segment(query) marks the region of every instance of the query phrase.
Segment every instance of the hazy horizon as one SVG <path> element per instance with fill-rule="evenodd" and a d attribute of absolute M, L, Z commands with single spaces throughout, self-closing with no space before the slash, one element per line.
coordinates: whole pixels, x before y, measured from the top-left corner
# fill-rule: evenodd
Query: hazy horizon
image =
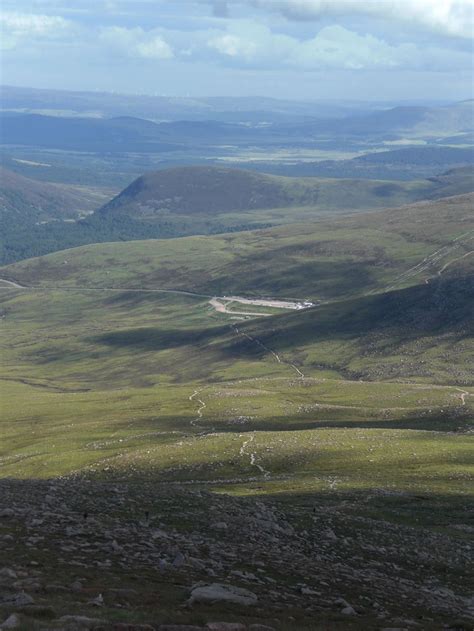
<path fill-rule="evenodd" d="M 132 5 L 125 0 L 103 0 L 92 4 L 83 0 L 5 0 L 1 16 L 2 40 L 2 84 L 21 87 L 201 98 L 217 96 L 250 97 L 255 95 L 292 100 L 429 101 L 464 100 L 472 96 L 472 64 L 473 0 L 424 0 L 383 3 L 366 0 L 323 2 L 319 0 L 188 0 L 178 3 L 167 0 L 139 0 Z"/>
<path fill-rule="evenodd" d="M 221 99 L 263 100 L 302 103 L 332 103 L 336 102 L 350 104 L 350 103 L 385 104 L 390 107 L 398 104 L 410 106 L 435 105 L 441 106 L 447 104 L 473 100 L 472 94 L 462 98 L 451 99 L 447 98 L 431 98 L 377 99 L 311 98 L 299 98 L 290 96 L 284 97 L 270 97 L 259 93 L 231 96 L 222 94 L 209 96 L 204 94 L 198 94 L 192 97 L 175 94 L 164 94 L 148 92 L 136 92 L 123 90 L 75 89 L 53 88 L 27 85 L 0 83 L 0 89 L 11 88 L 21 90 L 25 90 L 65 93 L 101 94 L 120 97 L 134 97 L 134 96 L 183 100 L 188 99 L 204 100 Z"/>

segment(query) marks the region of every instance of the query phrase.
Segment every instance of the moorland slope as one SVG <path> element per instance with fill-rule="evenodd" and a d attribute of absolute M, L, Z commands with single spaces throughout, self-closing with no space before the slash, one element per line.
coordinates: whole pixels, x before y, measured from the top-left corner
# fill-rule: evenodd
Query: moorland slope
<path fill-rule="evenodd" d="M 91 213 L 99 207 L 107 197 L 107 192 L 100 189 L 80 186 L 55 184 L 47 182 L 41 182 L 18 174 L 0 166 L 0 209 L 3 227 L 15 223 L 32 223 L 56 221 L 63 221 L 67 219 L 78 219 Z"/>
<path fill-rule="evenodd" d="M 469 582 L 472 480 L 471 454 L 474 389 L 472 381 L 473 237 L 472 194 L 326 221 L 216 236 L 89 245 L 2 267 L 0 276 L 29 286 L 22 288 L 4 283 L 0 291 L 2 335 L 1 390 L 0 501 L 8 598 L 0 604 L 1 615 L 15 614 L 25 628 L 44 626 L 39 618 L 46 610 L 53 628 L 76 624 L 78 615 L 90 617 L 83 625 L 147 624 L 160 631 L 166 623 L 186 623 L 207 631 L 218 621 L 265 624 L 276 630 L 408 628 L 414 619 L 431 631 L 444 627 L 470 628 L 472 616 Z M 246 318 L 213 310 L 208 295 L 230 289 L 251 295 L 314 296 L 317 307 L 265 317 Z M 195 591 L 197 583 L 208 589 L 247 595 L 244 605 L 226 601 L 200 602 Z"/>
<path fill-rule="evenodd" d="M 400 288 L 424 282 L 437 274 L 442 267 L 448 272 L 453 259 L 469 261 L 474 227 L 472 208 L 474 197 L 473 193 L 432 201 L 420 202 L 398 208 L 309 223 L 296 224 L 262 230 L 209 236 L 198 236 L 169 240 L 151 240 L 96 244 L 71 249 L 16 263 L 0 269 L 0 276 L 33 286 L 145 289 L 181 289 L 208 295 L 238 294 L 252 296 L 278 296 L 284 298 L 306 298 L 316 301 L 334 300 L 395 287 Z"/>
<path fill-rule="evenodd" d="M 123 292 L 133 304 L 141 304 L 140 290 L 149 291 L 150 300 L 171 291 L 191 292 L 191 297 L 199 302 L 216 295 L 234 295 L 310 299 L 319 306 L 302 312 L 280 315 L 241 326 L 264 345 L 259 347 L 241 338 L 239 345 L 253 354 L 268 347 L 291 357 L 291 362 L 302 370 L 333 371 L 337 376 L 371 379 L 404 378 L 429 378 L 433 382 L 469 383 L 469 348 L 465 343 L 471 331 L 470 315 L 473 305 L 472 275 L 474 226 L 472 213 L 473 193 L 387 210 L 320 222 L 218 236 L 89 245 L 21 262 L 0 269 L 0 277 L 47 292 L 65 289 L 65 297 L 72 292 L 92 291 L 105 296 Z M 164 334 L 153 327 L 134 326 L 132 321 L 118 331 L 94 338 L 97 344 L 124 352 L 184 350 L 192 341 L 181 331 Z M 200 328 L 193 337 L 203 343 L 212 335 L 214 349 L 223 356 L 232 355 L 233 341 L 228 342 L 229 330 Z"/>
<path fill-rule="evenodd" d="M 454 169 L 438 177 L 425 180 L 402 182 L 374 180 L 359 180 L 277 177 L 245 170 L 216 167 L 181 167 L 148 173 L 137 179 L 116 197 L 87 217 L 72 224 L 51 223 L 46 226 L 32 220 L 33 215 L 41 213 L 41 207 L 28 208 L 20 217 L 16 211 L 5 218 L 0 262 L 6 263 L 84 244 L 112 241 L 140 240 L 150 238 L 173 238 L 187 235 L 213 234 L 262 228 L 282 224 L 307 222 L 337 213 L 348 214 L 376 208 L 394 207 L 426 198 L 433 199 L 474 190 L 474 179 L 469 168 Z M 34 191 L 40 183 L 24 180 L 24 191 Z"/>
<path fill-rule="evenodd" d="M 409 182 L 400 182 L 311 178 L 294 178 L 273 176 L 235 168 L 193 166 L 169 169 L 148 173 L 138 178 L 116 197 L 100 209 L 97 215 L 110 217 L 122 215 L 132 218 L 151 219 L 170 214 L 187 215 L 204 215 L 210 218 L 221 214 L 283 208 L 310 207 L 320 210 L 341 210 L 348 212 L 365 209 L 395 206 L 428 198 L 438 198 L 472 191 L 474 187 L 473 168 L 454 169 L 438 178 Z M 289 210 L 287 221 L 299 219 L 298 212 Z"/>

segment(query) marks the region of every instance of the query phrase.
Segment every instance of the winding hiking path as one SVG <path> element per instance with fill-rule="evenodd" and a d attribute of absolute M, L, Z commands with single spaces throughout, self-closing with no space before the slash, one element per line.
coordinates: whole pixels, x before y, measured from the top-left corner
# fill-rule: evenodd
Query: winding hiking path
<path fill-rule="evenodd" d="M 474 250 L 472 250 L 468 252 L 454 259 L 453 259 L 445 264 L 438 270 L 437 275 L 440 276 L 450 265 L 471 255 L 474 254 Z"/>
<path fill-rule="evenodd" d="M 252 433 L 248 439 L 244 441 L 240 449 L 239 453 L 242 457 L 249 456 L 250 460 L 250 465 L 256 467 L 265 478 L 269 478 L 271 475 L 270 471 L 266 470 L 263 466 L 258 463 L 256 453 L 253 451 L 247 452 L 247 446 L 254 442 L 255 437 L 255 433 Z"/>
<path fill-rule="evenodd" d="M 470 393 L 458 387 L 455 387 L 455 391 L 456 390 L 461 393 L 460 396 L 460 397 L 462 405 L 463 406 L 467 405 L 465 400 L 466 396 L 470 396 Z"/>
<path fill-rule="evenodd" d="M 471 230 L 455 238 L 450 242 L 424 258 L 418 263 L 407 270 L 394 279 L 390 284 L 385 287 L 385 291 L 389 291 L 395 289 L 397 285 L 421 273 L 427 271 L 435 265 L 440 263 L 442 259 L 452 253 L 457 248 L 463 245 L 465 246 L 468 244 L 458 243 L 465 238 L 469 241 L 474 239 L 474 231 Z M 439 275 L 450 265 L 456 261 L 472 254 L 472 250 L 463 255 L 449 261 L 440 268 L 435 274 Z"/>
<path fill-rule="evenodd" d="M 203 417 L 203 411 L 206 407 L 206 403 L 202 399 L 198 398 L 197 401 L 199 405 L 196 412 L 197 416 L 189 422 L 195 428 L 199 422 Z M 189 401 L 194 401 L 195 397 L 205 388 L 197 389 L 188 397 Z"/>
<path fill-rule="evenodd" d="M 243 336 L 254 343 L 258 345 L 266 352 L 271 354 L 279 364 L 284 364 L 288 366 L 294 370 L 298 375 L 302 379 L 306 378 L 305 377 L 304 373 L 296 366 L 292 363 L 285 360 L 281 358 L 281 356 L 267 346 L 259 339 L 249 335 L 245 332 L 240 330 L 236 325 L 232 324 L 231 327 L 237 335 Z"/>

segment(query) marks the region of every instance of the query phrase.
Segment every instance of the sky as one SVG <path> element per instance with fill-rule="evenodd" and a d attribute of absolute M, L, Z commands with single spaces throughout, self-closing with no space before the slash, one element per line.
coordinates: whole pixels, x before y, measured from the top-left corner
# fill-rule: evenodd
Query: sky
<path fill-rule="evenodd" d="M 263 96 L 290 99 L 404 100 L 458 100 L 472 98 L 474 0 L 3 0 L 0 16 L 1 36 L 1 84 L 73 90 L 92 90 L 188 97 L 219 96 Z"/>

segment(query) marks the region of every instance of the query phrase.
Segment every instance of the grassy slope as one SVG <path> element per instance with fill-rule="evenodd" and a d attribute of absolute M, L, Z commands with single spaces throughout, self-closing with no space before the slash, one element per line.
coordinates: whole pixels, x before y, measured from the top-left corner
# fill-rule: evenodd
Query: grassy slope
<path fill-rule="evenodd" d="M 181 479 L 220 480 L 261 477 L 258 470 L 240 450 L 245 440 L 254 435 L 252 448 L 259 456 L 258 462 L 273 474 L 291 474 L 289 482 L 281 482 L 282 488 L 324 488 L 329 476 L 338 475 L 345 488 L 369 487 L 375 470 L 367 454 L 390 440 L 400 456 L 379 452 L 380 485 L 392 484 L 401 488 L 427 488 L 432 482 L 431 464 L 446 430 L 463 430 L 472 415 L 472 396 L 462 405 L 462 393 L 474 392 L 472 388 L 415 383 L 364 383 L 331 378 L 330 371 L 311 370 L 303 381 L 287 363 L 280 363 L 231 329 L 226 316 L 209 312 L 205 302 L 189 297 L 120 294 L 112 296 L 60 291 L 31 293 L 3 289 L 2 404 L 3 408 L 1 474 L 25 477 L 55 475 L 84 467 L 94 475 L 102 474 L 102 462 L 126 477 L 141 469 L 163 480 Z M 408 470 L 418 472 L 410 483 L 406 471 L 393 478 L 393 462 L 406 458 L 403 441 L 418 445 L 419 455 Z M 462 470 L 464 438 L 446 435 L 446 466 Z M 278 482 L 267 480 L 273 492 Z M 253 332 L 259 320 L 246 329 Z M 207 405 L 198 416 L 201 401 Z M 448 484 L 440 479 L 438 490 Z M 462 478 L 456 490 L 464 489 Z"/>
<path fill-rule="evenodd" d="M 212 216 L 234 212 L 256 211 L 266 209 L 312 206 L 321 209 L 355 209 L 398 205 L 442 191 L 443 185 L 430 180 L 398 183 L 366 180 L 337 180 L 313 178 L 294 178 L 267 175 L 245 170 L 216 167 L 203 167 L 195 166 L 177 168 L 147 173 L 136 180 L 103 208 L 99 213 L 106 215 L 122 214 L 150 219 L 162 213 L 197 216 Z"/>
<path fill-rule="evenodd" d="M 465 384 L 470 342 L 462 326 L 470 323 L 470 291 L 463 280 L 472 270 L 467 237 L 445 250 L 422 273 L 400 278 L 401 289 L 380 293 L 401 273 L 472 227 L 469 199 L 460 199 L 316 226 L 296 227 L 249 234 L 175 240 L 176 249 L 161 241 L 82 248 L 3 268 L 0 274 L 44 285 L 43 289 L 1 289 L 2 328 L 0 477 L 31 479 L 75 473 L 80 477 L 138 483 L 141 490 L 149 485 L 162 522 L 195 533 L 196 521 L 189 525 L 189 504 L 163 508 L 162 491 L 175 483 L 238 494 L 272 497 L 282 511 L 300 520 L 301 540 L 320 546 L 320 536 L 312 534 L 313 506 L 331 519 L 340 541 L 329 545 L 338 552 L 336 586 L 327 589 L 355 601 L 357 590 L 346 589 L 348 562 L 362 563 L 353 542 L 376 525 L 385 533 L 383 556 L 397 542 L 396 524 L 405 523 L 419 538 L 448 536 L 453 546 L 464 545 L 470 518 L 465 505 L 472 492 L 471 426 L 474 413 L 474 387 Z M 129 285 L 168 283 L 208 287 L 234 268 L 239 285 L 259 294 L 267 287 L 285 296 L 289 285 L 277 285 L 277 275 L 293 260 L 293 288 L 330 287 L 314 271 L 337 266 L 335 300 L 308 311 L 241 322 L 213 311 L 203 297 L 176 294 L 64 289 L 68 285 Z M 344 289 L 344 275 L 359 261 L 369 269 L 374 252 L 390 259 L 374 284 L 366 285 L 359 272 Z M 453 580 L 453 566 L 437 554 L 436 565 L 425 570 L 458 593 L 466 591 L 464 577 Z M 390 577 L 419 577 L 420 568 L 406 565 L 398 552 Z M 86 582 L 94 585 L 118 573 L 92 566 Z M 180 596 L 173 598 L 160 583 L 159 610 L 184 599 Z M 348 628 L 348 622 L 330 613 L 320 628 Z M 216 608 L 209 615 L 244 620 L 242 611 Z M 209 533 L 209 499 L 196 513 Z M 351 629 L 375 628 L 366 617 L 356 617 Z M 275 575 L 278 590 L 298 575 L 290 568 L 291 577 Z M 9 559 L 31 558 L 31 549 L 19 547 Z M 186 621 L 199 622 L 204 609 L 186 612 Z M 241 331 L 277 350 L 281 361 Z M 50 568 L 57 555 L 46 552 L 40 567 Z M 70 572 L 59 566 L 54 575 L 69 583 Z M 374 381 L 347 380 L 343 374 L 360 377 L 363 372 Z M 373 591 L 364 583 L 359 592 L 373 600 Z M 124 613 L 136 622 L 144 608 Z M 404 555 L 413 556 L 409 545 L 401 538 Z M 341 510 L 351 513 L 350 527 L 341 516 Z M 85 604 L 75 605 L 77 612 L 89 611 Z M 64 594 L 55 606 L 64 611 Z M 122 571 L 119 585 L 130 584 Z M 314 629 L 313 620 L 298 627 Z M 438 280 L 432 278 L 450 261 Z M 306 575 L 300 580 L 320 586 Z"/>
<path fill-rule="evenodd" d="M 74 379 L 77 386 L 93 383 L 144 386 L 171 379 L 183 382 L 234 377 L 232 365 L 237 355 L 245 363 L 265 356 L 261 347 L 241 336 L 236 338 L 223 316 L 211 316 L 204 296 L 116 291 L 102 292 L 99 288 L 174 288 L 213 294 L 275 295 L 323 300 L 318 307 L 299 313 L 284 314 L 242 325 L 244 330 L 308 374 L 376 380 L 408 378 L 440 383 L 469 384 L 472 378 L 469 335 L 472 330 L 470 315 L 473 303 L 472 272 L 472 232 L 471 195 L 346 219 L 337 222 L 215 237 L 90 246 L 27 261 L 0 270 L 0 276 L 46 289 L 4 299 L 5 325 L 28 316 L 34 323 L 38 312 L 46 319 L 18 372 L 20 377 L 26 365 L 33 378 Z M 54 287 L 98 288 L 94 291 L 54 291 Z M 17 372 L 15 362 L 11 366 L 5 353 L 5 365 L 13 376 Z M 77 333 L 64 343 L 72 326 Z M 193 360 L 197 348 L 200 360 Z"/>
<path fill-rule="evenodd" d="M 60 220 L 71 218 L 76 219 L 97 209 L 108 198 L 108 194 L 103 190 L 71 185 L 54 184 L 47 182 L 41 182 L 25 177 L 0 166 L 0 204 L 3 222 L 15 221 L 28 222 Z"/>
<path fill-rule="evenodd" d="M 28 285 L 75 287 L 160 288 L 181 289 L 208 294 L 265 295 L 323 300 L 343 299 L 388 287 L 401 288 L 423 282 L 433 276 L 450 261 L 466 256 L 465 263 L 469 264 L 474 224 L 472 209 L 474 194 L 441 199 L 436 202 L 423 202 L 402 208 L 303 225 L 295 225 L 254 232 L 177 239 L 103 244 L 81 247 L 18 263 L 0 269 L 0 277 L 9 278 Z"/>
<path fill-rule="evenodd" d="M 173 432 L 218 431 L 227 435 L 210 439 L 210 451 L 193 453 L 194 438 L 189 445 L 191 459 L 205 459 L 231 448 L 227 434 L 242 431 L 315 431 L 322 426 L 347 427 L 349 440 L 354 427 L 405 431 L 462 427 L 469 417 L 469 388 L 433 386 L 430 382 L 469 383 L 469 339 L 472 287 L 465 279 L 472 264 L 455 249 L 446 251 L 420 276 L 434 277 L 448 259 L 453 261 L 436 280 L 383 294 L 367 295 L 363 280 L 352 290 L 356 297 L 344 299 L 343 289 L 337 299 L 305 312 L 286 314 L 238 325 L 239 329 L 279 352 L 280 362 L 260 345 L 229 326 L 232 317 L 214 313 L 204 297 L 162 293 L 112 292 L 54 289 L 2 290 L 4 341 L 2 370 L 5 402 L 12 396 L 20 402 L 17 408 L 20 417 L 8 415 L 6 433 L 10 435 L 4 456 L 19 449 L 13 462 L 7 458 L 5 471 L 41 472 L 52 452 L 39 450 L 39 460 L 31 454 L 51 432 L 51 422 L 75 426 L 78 433 L 73 455 L 61 455 L 52 469 L 44 469 L 45 475 L 96 462 L 95 441 L 89 449 L 82 443 L 95 432 L 98 440 L 118 431 L 124 439 L 137 432 L 144 437 L 143 450 L 151 435 L 168 441 Z M 338 226 L 318 225 L 321 241 L 310 244 L 307 230 L 295 226 L 288 236 L 280 229 L 263 233 L 177 240 L 174 253 L 165 241 L 88 247 L 23 263 L 2 270 L 2 275 L 46 285 L 132 286 L 149 269 L 175 283 L 208 282 L 223 260 L 227 266 L 237 252 L 266 252 L 266 262 L 280 253 L 289 239 L 300 258 L 336 244 L 341 252 L 358 245 L 354 233 L 381 239 L 403 258 L 410 246 L 413 258 L 407 268 L 467 229 L 471 220 L 465 198 L 339 221 Z M 223 409 L 208 400 L 205 419 L 196 416 L 199 401 L 210 396 L 217 387 L 217 401 L 232 401 Z M 20 419 L 38 425 L 38 436 L 27 440 L 15 430 Z M 380 379 L 421 379 L 425 385 L 380 384 Z M 298 379 L 297 366 L 308 378 L 339 379 L 327 382 L 328 392 L 321 391 L 321 383 Z M 372 379 L 375 384 L 355 385 L 340 378 L 345 375 Z M 387 284 L 400 269 L 401 261 L 382 277 Z M 256 274 L 251 290 L 263 292 Z M 303 388 L 300 399 L 284 392 Z M 417 282 L 417 275 L 401 281 L 406 286 Z M 373 252 L 370 241 L 358 256 Z M 261 378 L 277 380 L 265 386 Z M 334 240 L 339 229 L 346 237 Z M 140 448 L 131 458 L 142 457 Z"/>
<path fill-rule="evenodd" d="M 469 172 L 461 169 L 458 175 L 427 180 L 398 183 L 379 180 L 356 180 L 278 177 L 243 170 L 214 167 L 183 167 L 149 173 L 137 179 L 117 197 L 96 212 L 77 222 L 69 223 L 58 221 L 44 225 L 39 220 L 61 217 L 66 206 L 75 218 L 84 206 L 97 208 L 99 204 L 96 193 L 76 188 L 37 182 L 12 173 L 5 183 L 3 191 L 7 210 L 4 220 L 4 233 L 0 242 L 0 262 L 4 264 L 90 243 L 118 242 L 151 238 L 166 239 L 199 234 L 220 234 L 298 222 L 306 222 L 341 213 L 354 213 L 373 208 L 392 207 L 426 198 L 432 198 L 473 190 L 474 184 Z"/>
<path fill-rule="evenodd" d="M 320 425 L 385 427 L 399 431 L 462 425 L 469 407 L 459 404 L 466 385 L 441 388 L 429 382 L 468 383 L 470 350 L 468 334 L 472 288 L 465 279 L 471 268 L 466 236 L 419 274 L 399 280 L 407 288 L 371 295 L 366 292 L 371 286 L 380 291 L 404 271 L 472 227 L 469 197 L 460 198 L 341 220 L 333 224 L 313 224 L 313 237 L 308 226 L 220 237 L 184 239 L 169 241 L 90 246 L 21 263 L 3 269 L 0 275 L 41 286 L 170 286 L 204 290 L 216 289 L 234 268 L 238 280 L 230 289 L 246 289 L 245 293 L 288 294 L 290 286 L 294 293 L 319 296 L 313 289 L 328 286 L 327 272 L 333 268 L 334 301 L 304 312 L 279 315 L 237 326 L 279 352 L 282 362 L 230 327 L 232 317 L 214 313 L 203 297 L 174 294 L 43 289 L 22 291 L 2 289 L 3 340 L 2 365 L 4 402 L 14 396 L 20 417 L 7 416 L 7 433 L 12 432 L 4 454 L 23 448 L 26 434 L 17 435 L 17 422 L 38 423 L 38 436 L 29 438 L 25 446 L 33 452 L 52 430 L 47 423 L 77 423 L 78 441 L 89 436 L 89 421 L 103 437 L 115 431 L 147 433 L 145 428 L 193 433 L 202 423 L 189 424 L 198 407 L 197 400 L 188 401 L 194 389 L 221 387 L 219 397 L 236 401 L 219 420 L 208 404 L 212 428 L 217 422 L 225 434 L 244 423 L 243 429 L 316 431 Z M 282 401 L 282 384 L 249 394 L 256 382 L 238 392 L 226 390 L 241 379 L 290 379 L 289 388 L 294 390 L 298 376 L 291 362 L 309 377 L 340 379 L 345 375 L 378 381 L 396 378 L 424 380 L 427 397 L 413 401 L 421 386 L 393 385 L 399 405 L 380 383 L 356 387 L 373 388 L 376 404 L 362 404 L 350 381 L 331 381 L 333 391 L 329 400 L 310 382 L 300 402 L 301 410 Z M 82 447 L 52 472 L 94 461 L 95 456 Z M 375 255 L 387 264 L 381 265 L 377 283 L 368 287 L 360 269 L 373 267 Z M 286 267 L 288 284 L 272 281 Z M 431 278 L 450 261 L 438 280 Z M 347 280 L 347 271 L 352 267 L 357 271 Z M 440 394 L 448 398 L 439 405 Z"/>
<path fill-rule="evenodd" d="M 165 224 L 176 228 L 178 235 L 218 232 L 238 226 L 250 226 L 267 222 L 273 224 L 307 221 L 329 212 L 352 212 L 377 208 L 394 207 L 427 198 L 433 199 L 473 191 L 474 185 L 472 169 L 455 169 L 449 174 L 427 180 L 400 182 L 378 180 L 306 178 L 276 176 L 238 169 L 196 166 L 175 168 L 147 173 L 136 180 L 117 196 L 97 212 L 96 217 L 91 218 L 91 225 L 96 221 L 113 226 L 125 220 L 150 222 L 150 234 L 154 235 L 152 226 Z"/>
<path fill-rule="evenodd" d="M 473 335 L 474 285 L 471 266 L 470 276 L 448 277 L 405 289 L 323 305 L 298 314 L 276 316 L 269 324 L 256 322 L 245 327 L 245 331 L 288 359 L 305 372 L 311 374 L 313 370 L 333 370 L 354 379 L 360 378 L 373 380 L 413 378 L 441 383 L 473 384 Z"/>

